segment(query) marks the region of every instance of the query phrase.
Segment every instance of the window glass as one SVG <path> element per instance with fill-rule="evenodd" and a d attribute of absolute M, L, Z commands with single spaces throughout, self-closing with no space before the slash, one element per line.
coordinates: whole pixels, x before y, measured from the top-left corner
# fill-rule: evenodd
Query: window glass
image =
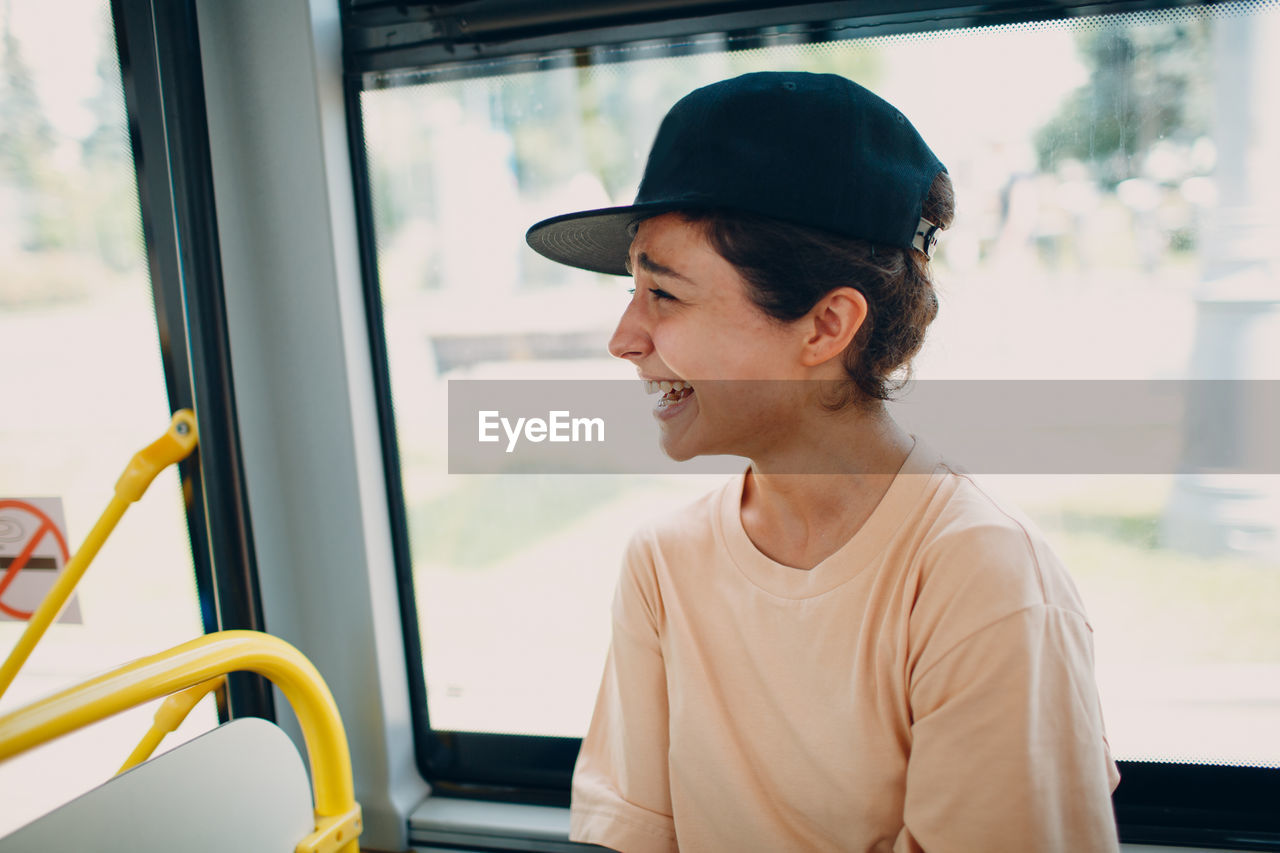
<path fill-rule="evenodd" d="M 1044 24 L 849 40 L 852 25 L 755 33 L 752 49 L 721 35 L 491 63 L 468 79 L 457 69 L 375 77 L 361 99 L 375 212 L 379 274 L 432 726 L 444 730 L 579 736 L 586 731 L 608 639 L 609 605 L 622 547 L 637 524 L 701 494 L 720 480 L 700 476 L 450 475 L 447 456 L 447 382 L 454 378 L 634 378 L 633 367 L 605 355 L 605 343 L 627 299 L 628 281 L 555 266 L 524 247 L 524 229 L 547 215 L 631 203 L 657 123 L 671 104 L 694 87 L 748 71 L 789 69 L 843 73 L 888 99 L 910 117 L 948 168 L 956 188 L 958 214 L 935 259 L 941 311 L 915 367 L 918 380 L 1279 379 L 1280 285 L 1275 278 L 1280 129 L 1270 105 L 1280 101 L 1280 11 L 1272 4 L 1245 4 Z M 981 476 L 1041 524 L 1079 583 L 1095 627 L 1098 677 L 1113 748 L 1118 758 L 1280 766 L 1280 731 L 1265 718 L 1280 696 L 1280 625 L 1271 610 L 1280 593 L 1280 481 L 1273 475 L 1213 477 L 1177 473 L 1146 475 Z"/>
<path fill-rule="evenodd" d="M 59 498 L 65 513 L 67 545 L 74 553 L 112 496 L 115 483 L 133 454 L 168 429 L 169 414 L 109 4 L 100 0 L 78 0 L 53 6 L 34 0 L 9 0 L 0 9 L 0 335 L 6 357 L 0 371 L 0 498 Z M 176 472 L 163 471 L 140 502 L 132 505 L 89 569 L 77 592 L 79 623 L 54 623 L 0 704 L 3 712 L 114 666 L 203 634 L 184 508 Z M 144 706 L 0 765 L 0 835 L 112 776 L 148 728 L 155 707 Z M 206 700 L 162 749 L 217 724 L 211 700 Z M 0 620 L 0 653 L 8 655 L 24 623 Z"/>

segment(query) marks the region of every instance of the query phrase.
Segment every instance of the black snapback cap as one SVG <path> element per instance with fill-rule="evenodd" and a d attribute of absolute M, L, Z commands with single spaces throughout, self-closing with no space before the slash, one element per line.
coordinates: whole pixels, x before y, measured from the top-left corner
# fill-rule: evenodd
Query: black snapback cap
<path fill-rule="evenodd" d="M 891 246 L 930 251 L 936 229 L 921 220 L 921 206 L 936 176 L 945 168 L 907 119 L 893 106 L 865 88 L 839 75 L 798 72 L 756 72 L 696 89 L 676 103 L 661 122 L 633 205 L 570 213 L 544 220 L 529 228 L 525 239 L 534 250 L 556 262 L 606 274 L 627 275 L 626 261 L 637 224 L 644 219 L 670 211 L 698 209 L 740 211 Z"/>

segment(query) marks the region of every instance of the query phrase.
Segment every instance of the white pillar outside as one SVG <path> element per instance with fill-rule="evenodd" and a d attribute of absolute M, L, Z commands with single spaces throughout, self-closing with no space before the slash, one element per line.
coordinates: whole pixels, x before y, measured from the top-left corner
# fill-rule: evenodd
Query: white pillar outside
<path fill-rule="evenodd" d="M 1202 282 L 1196 294 L 1197 322 L 1189 373 L 1192 380 L 1280 380 L 1280 132 L 1280 47 L 1280 14 L 1271 8 L 1248 14 L 1226 13 L 1212 21 L 1215 71 L 1213 133 L 1218 155 L 1215 170 L 1217 203 L 1204 234 Z M 1235 553 L 1275 558 L 1280 555 L 1280 476 L 1216 472 L 1203 469 L 1178 474 L 1162 521 L 1161 540 L 1167 546 L 1206 556 Z M 1249 411 L 1261 403 L 1245 382 L 1197 385 L 1192 395 L 1221 427 L 1213 443 L 1223 467 L 1234 468 L 1256 442 L 1280 440 L 1260 433 Z"/>

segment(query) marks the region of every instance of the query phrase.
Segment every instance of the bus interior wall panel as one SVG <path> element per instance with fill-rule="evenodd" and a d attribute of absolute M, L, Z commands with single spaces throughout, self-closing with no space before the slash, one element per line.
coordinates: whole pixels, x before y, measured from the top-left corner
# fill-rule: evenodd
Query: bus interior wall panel
<path fill-rule="evenodd" d="M 262 575 L 262 604 L 273 633 L 297 645 L 316 665 L 330 685 L 347 730 L 365 826 L 362 842 L 376 849 L 402 849 L 406 844 L 406 818 L 428 791 L 412 760 L 413 738 L 403 635 L 397 592 L 364 299 L 362 293 L 341 67 L 337 3 L 285 0 L 268 4 L 218 1 L 198 4 L 230 331 L 247 476 Z"/>

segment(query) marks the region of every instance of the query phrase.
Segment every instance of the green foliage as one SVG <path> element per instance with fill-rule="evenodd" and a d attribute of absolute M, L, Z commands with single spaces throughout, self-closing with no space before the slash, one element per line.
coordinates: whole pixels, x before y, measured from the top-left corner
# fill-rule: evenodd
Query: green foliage
<path fill-rule="evenodd" d="M 1158 548 L 1160 520 L 1156 513 L 1130 512 L 1091 512 L 1069 509 L 1064 509 L 1058 519 L 1065 533 L 1072 536 L 1098 536 L 1117 543 L 1143 549 Z"/>
<path fill-rule="evenodd" d="M 605 503 L 634 485 L 634 479 L 620 476 L 568 476 L 532 475 L 486 475 L 467 478 L 459 488 L 409 509 L 410 538 L 416 559 L 457 569 L 475 569 L 490 566 L 572 526 L 584 514 Z"/>
<path fill-rule="evenodd" d="M 1065 100 L 1059 112 L 1038 133 L 1035 140 L 1040 170 L 1051 172 L 1065 159 L 1086 163 L 1097 181 L 1108 188 L 1139 174 L 1144 156 L 1154 143 L 1166 139 L 1189 144 L 1207 132 L 1209 124 L 1209 83 L 1200 70 L 1206 66 L 1210 22 L 1206 19 L 1189 19 L 1181 22 L 1152 25 L 1113 25 L 1083 31 L 1077 36 L 1079 51 L 1089 71 L 1089 81 Z"/>
<path fill-rule="evenodd" d="M 81 143 L 84 162 L 91 168 L 103 165 L 124 166 L 132 175 L 132 165 L 126 129 L 122 120 L 126 113 L 122 83 L 114 38 L 110 27 L 105 26 L 101 29 L 98 61 L 95 68 L 98 81 L 97 91 L 84 102 L 95 121 L 94 129 Z"/>
<path fill-rule="evenodd" d="M 21 187 L 29 187 L 36 184 L 42 161 L 47 155 L 53 143 L 53 133 L 40 104 L 32 75 L 23 58 L 20 43 L 14 34 L 6 14 L 3 34 L 0 38 L 0 183 Z"/>
<path fill-rule="evenodd" d="M 31 70 L 24 57 L 23 45 L 6 14 L 0 24 L 0 207 L 7 233 L 0 236 L 5 274 L 0 280 L 0 303 L 11 308 L 79 299 L 141 267 L 145 257 L 141 225 L 137 212 L 137 190 L 126 127 L 123 92 L 109 16 L 102 16 L 96 90 L 84 101 L 96 124 L 84 140 L 69 139 L 51 124 Z"/>

